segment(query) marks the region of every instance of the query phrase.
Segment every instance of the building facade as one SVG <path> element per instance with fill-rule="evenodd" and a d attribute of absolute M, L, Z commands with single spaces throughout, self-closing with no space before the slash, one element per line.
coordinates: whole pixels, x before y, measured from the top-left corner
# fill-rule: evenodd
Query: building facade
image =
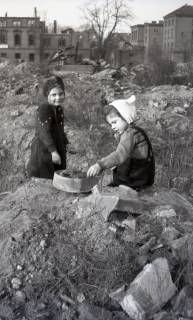
<path fill-rule="evenodd" d="M 193 6 L 185 5 L 170 13 L 164 17 L 163 40 L 163 53 L 165 57 L 178 61 L 183 61 L 185 62 L 191 59 L 193 54 Z"/>
<path fill-rule="evenodd" d="M 63 51 L 63 56 L 67 55 L 74 56 L 73 63 L 75 60 L 79 61 L 85 57 L 90 57 L 90 53 L 91 33 L 88 31 L 80 32 L 76 32 L 71 28 L 69 28 L 60 32 L 57 31 L 57 24 L 54 20 L 52 32 L 48 32 L 45 22 L 40 20 L 35 9 L 33 17 L 8 17 L 7 15 L 4 17 L 0 17 L 0 60 L 7 59 L 11 61 L 20 61 L 33 62 L 38 64 L 43 61 L 50 61 L 57 52 Z"/>
<path fill-rule="evenodd" d="M 144 26 L 144 47 L 145 57 L 145 61 L 151 60 L 155 60 L 156 58 L 160 58 L 160 55 L 162 55 L 163 32 L 163 21 L 159 21 L 158 23 L 155 21 L 150 22 L 152 23 L 145 23 Z"/>
<path fill-rule="evenodd" d="M 144 24 L 140 24 L 132 26 L 131 27 L 131 43 L 133 46 L 144 47 Z"/>
<path fill-rule="evenodd" d="M 146 62 L 155 56 L 159 56 L 162 54 L 163 32 L 163 21 L 155 22 L 157 21 L 153 21 L 150 23 L 139 24 L 137 25 L 131 26 L 131 43 L 136 51 L 141 54 L 140 55 L 140 60 L 142 57 L 142 62 L 146 61 Z"/>
<path fill-rule="evenodd" d="M 40 34 L 45 31 L 45 24 L 39 20 L 41 19 L 37 17 L 24 17 L 20 18 L 16 17 L 0 17 L 0 59 L 4 58 L 13 61 L 13 60 L 26 61 L 38 63 L 40 62 Z"/>

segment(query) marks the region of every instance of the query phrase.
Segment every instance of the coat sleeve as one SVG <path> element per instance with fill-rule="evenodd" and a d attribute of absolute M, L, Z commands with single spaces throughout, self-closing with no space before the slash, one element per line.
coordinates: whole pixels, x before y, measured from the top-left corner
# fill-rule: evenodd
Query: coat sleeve
<path fill-rule="evenodd" d="M 50 152 L 56 151 L 57 149 L 52 136 L 51 131 L 52 123 L 54 116 L 53 112 L 49 107 L 48 105 L 43 105 L 39 107 L 37 111 L 37 127 L 40 140 L 42 141 L 49 151 Z"/>
<path fill-rule="evenodd" d="M 111 168 L 115 166 L 118 166 L 125 162 L 126 160 L 130 158 L 135 144 L 134 137 L 132 132 L 127 132 L 123 134 L 119 143 L 116 150 L 107 156 L 103 158 L 96 162 L 101 166 L 102 169 L 106 169 Z"/>

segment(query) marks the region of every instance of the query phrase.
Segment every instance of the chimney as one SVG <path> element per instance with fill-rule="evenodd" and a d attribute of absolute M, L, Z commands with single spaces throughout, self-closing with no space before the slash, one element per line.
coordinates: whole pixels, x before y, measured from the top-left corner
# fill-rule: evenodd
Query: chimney
<path fill-rule="evenodd" d="M 37 9 L 38 8 L 34 7 L 34 16 L 36 19 L 37 15 Z"/>
<path fill-rule="evenodd" d="M 53 32 L 56 33 L 57 33 L 57 22 L 58 21 L 54 20 L 54 25 Z"/>

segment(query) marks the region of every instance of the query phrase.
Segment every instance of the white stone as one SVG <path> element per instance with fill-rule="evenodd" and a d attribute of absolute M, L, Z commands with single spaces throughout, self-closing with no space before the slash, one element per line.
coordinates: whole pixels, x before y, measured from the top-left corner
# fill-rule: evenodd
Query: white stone
<path fill-rule="evenodd" d="M 13 278 L 11 281 L 13 289 L 19 289 L 21 285 L 22 284 L 20 279 L 16 278 Z"/>
<path fill-rule="evenodd" d="M 146 316 L 151 314 L 160 309 L 165 303 L 169 301 L 172 296 L 173 296 L 177 289 L 172 281 L 167 260 L 164 258 L 158 258 L 151 263 L 146 265 L 143 270 L 135 279 L 131 284 L 124 297 L 120 304 L 124 310 L 132 319 L 137 320 L 144 320 Z"/>
<path fill-rule="evenodd" d="M 164 218 L 176 217 L 176 212 L 172 206 L 168 205 L 163 205 L 156 207 L 153 211 L 153 215 L 154 213 L 157 217 Z"/>

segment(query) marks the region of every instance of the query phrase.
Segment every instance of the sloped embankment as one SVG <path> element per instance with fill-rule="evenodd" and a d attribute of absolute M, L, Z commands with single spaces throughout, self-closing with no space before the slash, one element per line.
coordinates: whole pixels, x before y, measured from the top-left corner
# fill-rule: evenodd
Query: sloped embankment
<path fill-rule="evenodd" d="M 1 216 L 1 228 L 0 232 L 1 240 L 0 253 L 2 258 L 0 265 L 1 282 L 0 291 L 1 295 L 0 310 L 0 317 L 4 316 L 4 310 L 8 310 L 12 316 L 8 319 L 20 319 L 22 315 L 28 319 L 65 319 L 67 313 L 70 320 L 77 319 L 86 319 L 92 316 L 96 319 L 102 319 L 104 313 L 108 314 L 105 319 L 113 320 L 130 319 L 110 297 L 111 292 L 123 285 L 129 286 L 136 276 L 146 264 L 160 257 L 167 259 L 173 280 L 178 289 L 176 298 L 181 288 L 192 284 L 192 259 L 191 255 L 193 216 L 193 205 L 188 198 L 173 191 L 153 189 L 133 197 L 127 198 L 129 209 L 128 213 L 118 216 L 110 210 L 108 219 L 104 200 L 107 195 L 111 204 L 118 195 L 120 190 L 103 187 L 100 198 L 98 203 L 96 195 L 68 195 L 55 189 L 50 181 L 42 179 L 33 179 L 5 198 L 0 202 Z M 172 307 L 162 309 L 169 314 L 174 314 Z M 186 312 L 191 312 L 190 306 Z M 94 305 L 99 307 L 96 311 Z"/>

